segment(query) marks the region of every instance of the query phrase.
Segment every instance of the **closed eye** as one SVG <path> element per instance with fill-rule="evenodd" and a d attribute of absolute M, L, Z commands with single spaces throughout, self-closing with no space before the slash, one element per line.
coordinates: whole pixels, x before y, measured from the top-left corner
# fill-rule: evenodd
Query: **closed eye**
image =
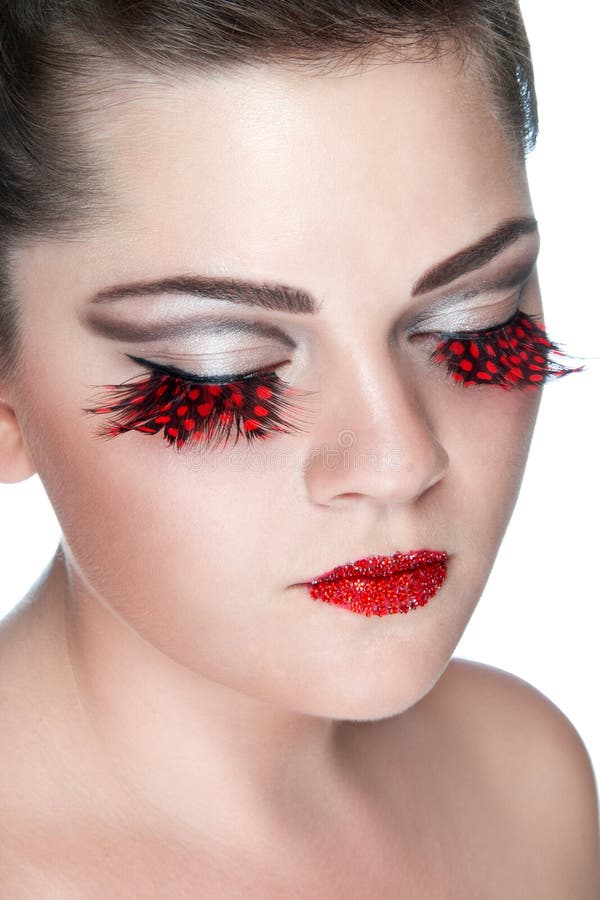
<path fill-rule="evenodd" d="M 177 450 L 190 447 L 211 450 L 241 436 L 249 443 L 275 435 L 303 430 L 303 400 L 315 392 L 295 389 L 277 375 L 273 368 L 229 376 L 198 376 L 173 367 L 149 362 L 130 355 L 132 360 L 148 368 L 137 380 L 131 380 L 119 385 L 104 385 L 109 391 L 98 398 L 98 406 L 86 409 L 85 413 L 110 414 L 111 419 L 100 427 L 96 436 L 108 439 L 132 430 L 145 434 L 161 434 L 170 446 L 175 444 Z"/>
<path fill-rule="evenodd" d="M 432 362 L 444 366 L 454 381 L 461 386 L 488 385 L 508 389 L 540 388 L 549 381 L 583 369 L 564 365 L 557 357 L 566 357 L 559 345 L 549 340 L 540 316 L 528 314 L 519 309 L 505 322 L 484 330 L 435 334 L 440 339 L 430 357 Z"/>

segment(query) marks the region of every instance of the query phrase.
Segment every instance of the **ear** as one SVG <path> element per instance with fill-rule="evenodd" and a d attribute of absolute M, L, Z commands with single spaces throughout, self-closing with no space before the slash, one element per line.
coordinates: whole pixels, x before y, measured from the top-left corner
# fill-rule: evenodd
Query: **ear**
<path fill-rule="evenodd" d="M 30 456 L 23 435 L 21 428 L 14 409 L 2 391 L 0 385 L 0 483 L 14 483 L 25 480 L 36 473 L 37 469 Z"/>

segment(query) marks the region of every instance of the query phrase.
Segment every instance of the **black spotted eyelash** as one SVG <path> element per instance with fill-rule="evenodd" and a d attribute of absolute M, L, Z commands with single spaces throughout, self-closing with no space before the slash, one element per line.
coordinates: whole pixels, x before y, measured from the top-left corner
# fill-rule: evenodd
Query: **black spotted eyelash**
<path fill-rule="evenodd" d="M 303 431 L 306 421 L 304 405 L 306 400 L 317 392 L 295 389 L 271 370 L 217 378 L 195 376 L 167 366 L 158 365 L 128 354 L 130 359 L 147 367 L 148 371 L 122 384 L 103 386 L 108 390 L 98 398 L 99 405 L 83 411 L 92 414 L 110 414 L 111 418 L 99 428 L 96 436 L 107 439 L 132 430 L 147 434 L 162 433 L 165 440 L 179 450 L 195 447 L 210 450 L 243 436 L 249 444 L 279 434 Z M 498 386 L 505 390 L 517 388 L 535 390 L 550 380 L 583 370 L 585 366 L 569 367 L 553 357 L 565 358 L 566 354 L 548 338 L 542 323 L 533 316 L 518 310 L 506 323 L 481 331 L 438 335 L 441 339 L 430 357 L 432 362 L 443 365 L 457 383 L 464 387 L 479 385 Z"/>
<path fill-rule="evenodd" d="M 554 357 L 567 357 L 558 345 L 549 340 L 540 318 L 519 310 L 505 323 L 485 330 L 473 332 L 460 332 L 443 336 L 430 357 L 432 361 L 444 365 L 456 382 L 465 387 L 476 385 L 495 385 L 507 390 L 516 388 L 525 389 L 538 389 L 550 380 L 584 370 L 584 366 L 573 367 L 567 366 Z"/>
<path fill-rule="evenodd" d="M 111 414 L 112 418 L 98 430 L 97 437 L 108 438 L 133 430 L 148 434 L 162 433 L 165 440 L 178 449 L 194 447 L 210 450 L 228 443 L 233 436 L 235 445 L 242 434 L 250 444 L 276 434 L 303 431 L 304 419 L 303 401 L 316 392 L 295 389 L 279 377 L 275 371 L 264 371 L 216 379 L 184 375 L 171 367 L 148 363 L 144 360 L 131 356 L 132 360 L 146 365 L 150 372 L 119 385 L 104 385 L 109 391 L 99 398 L 100 406 L 84 409 L 86 413 Z"/>

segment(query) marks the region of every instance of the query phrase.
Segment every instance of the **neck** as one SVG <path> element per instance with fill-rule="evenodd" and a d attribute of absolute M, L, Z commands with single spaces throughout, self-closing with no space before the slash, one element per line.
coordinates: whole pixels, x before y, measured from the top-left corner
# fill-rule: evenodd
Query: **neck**
<path fill-rule="evenodd" d="M 136 818 L 147 817 L 149 827 L 176 827 L 186 834 L 243 842 L 250 835 L 290 834 L 294 824 L 326 813 L 325 784 L 329 795 L 334 784 L 341 788 L 346 781 L 340 740 L 350 723 L 305 714 L 281 707 L 205 677 L 153 646 L 89 589 L 71 562 L 65 560 L 59 549 L 49 576 L 63 602 L 65 653 L 85 728 L 104 768 L 136 810 Z"/>

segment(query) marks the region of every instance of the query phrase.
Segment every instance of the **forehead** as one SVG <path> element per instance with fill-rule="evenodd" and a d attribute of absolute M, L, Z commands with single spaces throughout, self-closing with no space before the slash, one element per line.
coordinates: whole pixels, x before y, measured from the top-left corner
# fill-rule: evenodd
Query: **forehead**
<path fill-rule="evenodd" d="M 462 67 L 452 55 L 432 62 L 385 62 L 321 75 L 277 65 L 246 67 L 211 76 L 195 76 L 134 86 L 118 93 L 96 113 L 92 132 L 122 213 L 103 239 L 147 275 L 148 260 L 168 256 L 169 263 L 241 270 L 248 275 L 304 279 L 293 270 L 299 259 L 313 267 L 352 260 L 378 270 L 401 252 L 417 271 L 490 230 L 501 220 L 529 210 L 523 163 L 483 89 L 480 71 Z"/>

